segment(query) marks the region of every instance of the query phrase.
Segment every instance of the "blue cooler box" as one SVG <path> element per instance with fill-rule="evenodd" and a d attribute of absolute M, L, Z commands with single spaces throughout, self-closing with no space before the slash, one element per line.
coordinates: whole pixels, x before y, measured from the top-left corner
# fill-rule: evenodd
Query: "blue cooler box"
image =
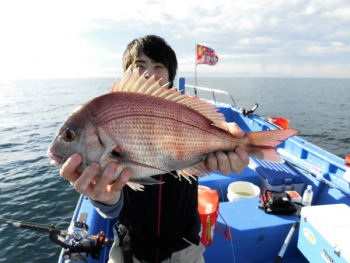
<path fill-rule="evenodd" d="M 344 204 L 334 204 L 330 205 L 324 205 L 303 207 L 301 211 L 301 216 L 299 229 L 298 248 L 308 260 L 310 262 L 316 262 L 341 263 L 350 262 L 350 207 Z"/>
<path fill-rule="evenodd" d="M 257 159 L 251 157 L 250 160 L 249 167 L 253 169 L 258 173 L 260 178 L 259 182 L 259 186 L 262 192 L 267 189 L 277 191 L 297 191 L 301 196 L 303 191 L 304 183 L 301 173 L 286 162 L 282 163 L 275 163 Z"/>

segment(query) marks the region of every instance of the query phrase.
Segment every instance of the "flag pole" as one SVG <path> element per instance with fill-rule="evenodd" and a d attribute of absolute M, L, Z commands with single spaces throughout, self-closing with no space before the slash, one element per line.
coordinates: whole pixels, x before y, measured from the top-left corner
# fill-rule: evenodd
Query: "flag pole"
<path fill-rule="evenodd" d="M 197 88 L 196 90 L 197 82 L 197 65 L 200 64 L 205 64 L 213 66 L 214 65 L 218 62 L 218 58 L 219 59 L 214 50 L 206 46 L 204 46 L 200 45 L 200 60 L 198 60 L 198 52 L 199 46 L 196 42 L 195 45 L 195 83 L 194 92 L 196 97 L 197 95 Z M 200 61 L 199 63 L 197 62 Z"/>
<path fill-rule="evenodd" d="M 196 98 L 197 96 L 197 88 L 196 90 L 197 82 L 197 75 L 196 71 L 197 67 L 197 58 L 198 56 L 197 51 L 198 53 L 197 43 L 195 43 L 195 86 L 194 90 Z"/>
<path fill-rule="evenodd" d="M 197 55 L 198 57 L 197 52 L 198 52 L 197 49 L 197 43 L 195 43 L 195 88 L 197 85 L 197 77 L 196 73 L 197 63 Z"/>

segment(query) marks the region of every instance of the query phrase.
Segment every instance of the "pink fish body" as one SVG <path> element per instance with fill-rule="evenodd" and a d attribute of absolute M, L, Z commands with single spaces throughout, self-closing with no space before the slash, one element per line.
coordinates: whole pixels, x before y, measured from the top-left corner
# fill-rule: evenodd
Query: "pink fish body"
<path fill-rule="evenodd" d="M 103 170 L 111 161 L 120 164 L 114 178 L 118 177 L 122 170 L 127 168 L 132 171 L 132 181 L 151 181 L 150 176 L 176 170 L 180 174 L 187 178 L 193 175 L 204 176 L 210 173 L 203 162 L 203 158 L 209 153 L 217 151 L 226 151 L 233 150 L 238 146 L 244 147 L 250 156 L 270 161 L 281 162 L 282 160 L 273 147 L 277 146 L 284 140 L 298 133 L 297 130 L 289 129 L 246 133 L 243 138 L 236 138 L 228 132 L 227 125 L 222 114 L 218 112 L 212 105 L 195 97 L 181 94 L 174 89 L 166 89 L 160 86 L 153 78 L 147 79 L 128 70 L 120 82 L 112 85 L 112 92 L 89 101 L 70 115 L 60 128 L 56 137 L 49 147 L 48 156 L 53 160 L 51 164 L 59 166 L 65 162 L 74 152 L 83 155 L 83 161 L 77 172 L 81 172 L 92 162 L 99 162 Z"/>

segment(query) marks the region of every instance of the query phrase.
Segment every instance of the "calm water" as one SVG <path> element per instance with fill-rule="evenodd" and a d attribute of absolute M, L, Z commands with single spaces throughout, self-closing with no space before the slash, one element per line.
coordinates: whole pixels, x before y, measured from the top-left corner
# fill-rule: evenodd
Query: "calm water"
<path fill-rule="evenodd" d="M 27 80 L 0 82 L 0 217 L 46 225 L 55 224 L 58 229 L 66 230 L 69 224 L 79 196 L 67 182 L 60 178 L 58 169 L 50 166 L 46 151 L 58 127 L 69 114 L 81 104 L 94 97 L 108 92 L 113 79 L 99 79 L 41 80 Z M 343 158 L 346 154 L 350 154 L 350 79 L 303 79 L 241 78 L 207 78 L 198 80 L 198 86 L 217 88 L 227 91 L 233 95 L 237 106 L 251 109 L 256 102 L 260 105 L 256 112 L 263 117 L 272 116 L 282 116 L 291 120 L 290 127 L 299 129 L 303 138 Z M 0 224 L 0 262 L 57 262 L 60 248 L 49 240 L 47 234 L 12 227 Z M 193 85 L 194 79 L 188 78 L 185 83 Z M 200 96 L 209 98 L 210 94 L 199 92 Z M 230 102 L 225 98 L 216 97 L 219 101 Z"/>

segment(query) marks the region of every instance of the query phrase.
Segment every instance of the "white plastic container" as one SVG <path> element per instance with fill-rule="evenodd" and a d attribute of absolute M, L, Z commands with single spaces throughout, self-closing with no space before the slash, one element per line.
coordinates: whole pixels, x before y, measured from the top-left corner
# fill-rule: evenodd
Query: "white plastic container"
<path fill-rule="evenodd" d="M 237 181 L 239 182 L 234 182 L 229 185 L 228 188 L 228 192 L 227 197 L 230 202 L 238 200 L 238 199 L 255 198 L 260 196 L 260 188 L 257 186 L 249 182 L 241 181 Z"/>
<path fill-rule="evenodd" d="M 306 190 L 304 192 L 302 200 L 302 204 L 305 206 L 311 206 L 313 195 L 312 186 L 310 185 L 308 185 Z"/>
<path fill-rule="evenodd" d="M 350 262 L 350 248 L 349 244 L 350 228 L 350 207 L 344 204 L 333 204 L 329 205 L 317 205 L 301 208 L 301 216 L 299 229 L 298 244 L 297 246 L 309 262 L 319 262 L 328 263 L 332 262 L 341 263 Z"/>

